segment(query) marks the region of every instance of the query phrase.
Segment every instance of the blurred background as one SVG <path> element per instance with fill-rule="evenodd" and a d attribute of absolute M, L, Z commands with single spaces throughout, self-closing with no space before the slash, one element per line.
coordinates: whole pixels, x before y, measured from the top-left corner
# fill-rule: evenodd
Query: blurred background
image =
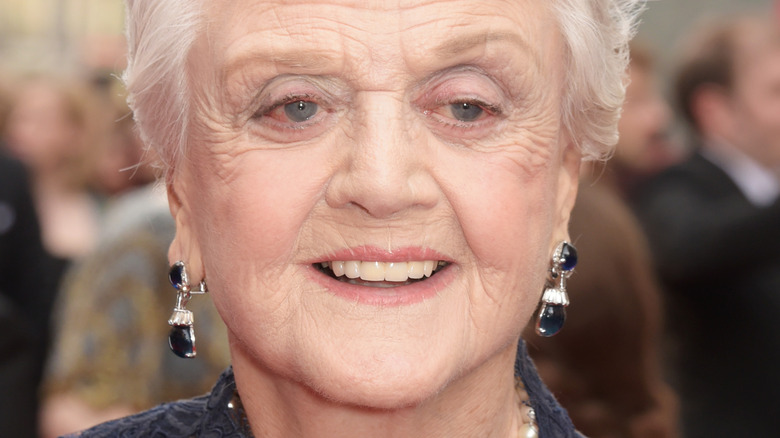
<path fill-rule="evenodd" d="M 124 6 L 120 0 L 4 0 L 0 5 L 0 55 L 3 70 L 22 71 L 56 68 L 59 71 L 74 72 L 91 67 L 107 68 L 120 67 L 121 57 L 117 60 L 116 51 L 122 48 L 122 39 Z"/>
<path fill-rule="evenodd" d="M 12 71 L 55 68 L 59 71 L 77 71 L 87 67 L 121 67 L 121 60 L 111 58 L 121 46 L 124 6 L 120 0 L 3 0 L 0 4 L 0 69 Z M 696 21 L 726 12 L 743 10 L 747 8 L 767 8 L 773 0 L 649 0 L 640 31 L 640 37 L 657 48 L 662 66 L 666 66 L 672 59 L 674 46 L 679 37 Z"/>
<path fill-rule="evenodd" d="M 0 4 L 0 57 L 2 70 L 22 70 L 56 68 L 60 71 L 77 71 L 87 67 L 121 67 L 121 60 L 111 58 L 121 46 L 121 36 L 123 28 L 123 3 L 118 0 L 3 0 Z M 773 0 L 649 0 L 640 31 L 640 37 L 649 42 L 657 49 L 662 66 L 668 65 L 673 55 L 673 49 L 678 39 L 692 23 L 704 18 L 749 8 L 767 8 Z"/>

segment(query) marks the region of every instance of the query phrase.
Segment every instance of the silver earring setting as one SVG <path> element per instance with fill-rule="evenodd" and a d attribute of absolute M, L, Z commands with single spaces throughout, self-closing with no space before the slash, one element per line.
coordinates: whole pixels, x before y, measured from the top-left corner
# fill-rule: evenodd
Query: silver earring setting
<path fill-rule="evenodd" d="M 535 328 L 537 334 L 544 337 L 551 337 L 560 331 L 564 324 L 566 316 L 565 308 L 569 305 L 569 299 L 566 289 L 566 280 L 571 274 L 577 263 L 577 253 L 576 248 L 567 242 L 563 241 L 557 246 L 552 258 L 549 281 L 544 291 L 537 316 Z"/>
<path fill-rule="evenodd" d="M 186 309 L 186 306 L 193 294 L 205 294 L 208 290 L 205 281 L 201 281 L 197 288 L 192 288 L 190 284 L 185 264 L 181 261 L 177 261 L 171 268 L 169 272 L 169 279 L 174 288 L 177 290 L 177 298 L 176 305 L 167 323 L 172 327 L 169 336 L 169 345 L 172 351 L 181 358 L 192 358 L 196 357 L 195 338 L 193 323 L 194 320 L 192 311 Z"/>

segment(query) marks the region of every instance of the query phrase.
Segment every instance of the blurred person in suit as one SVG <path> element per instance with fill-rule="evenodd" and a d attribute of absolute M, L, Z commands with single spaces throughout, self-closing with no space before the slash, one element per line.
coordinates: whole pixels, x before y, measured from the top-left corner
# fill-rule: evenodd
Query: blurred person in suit
<path fill-rule="evenodd" d="M 43 249 L 37 217 L 29 185 L 28 175 L 22 163 L 3 154 L 0 141 L 0 426 L 3 436 L 26 437 L 35 436 L 37 427 L 38 390 L 49 339 L 49 317 L 56 288 L 51 274 L 53 262 Z M 4 108 L 10 107 L 4 93 L 0 93 L 0 128 L 4 125 L 6 112 Z"/>
<path fill-rule="evenodd" d="M 668 293 L 669 325 L 673 338 L 673 380 L 681 398 L 681 416 L 686 437 L 775 436 L 780 428 L 780 417 L 771 414 L 780 386 L 780 324 L 776 315 L 780 312 L 780 30 L 774 17 L 744 16 L 726 18 L 699 29 L 691 36 L 678 69 L 675 90 L 683 114 L 696 133 L 696 152 L 689 160 L 660 174 L 642 189 L 637 208 L 646 229 L 660 274 Z"/>

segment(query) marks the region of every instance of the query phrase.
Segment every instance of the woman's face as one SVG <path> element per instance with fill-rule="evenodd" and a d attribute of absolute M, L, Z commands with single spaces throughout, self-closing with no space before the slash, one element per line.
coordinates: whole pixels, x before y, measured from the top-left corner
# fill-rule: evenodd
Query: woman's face
<path fill-rule="evenodd" d="M 24 85 L 17 97 L 15 105 L 9 116 L 6 136 L 10 150 L 18 158 L 36 170 L 45 170 L 61 164 L 63 157 L 79 153 L 79 128 L 68 114 L 66 97 L 53 86 L 43 81 L 34 81 Z"/>
<path fill-rule="evenodd" d="M 205 15 L 209 20 L 190 57 L 190 75 L 196 94 L 190 145 L 173 178 L 170 193 L 178 230 L 170 258 L 189 261 L 194 278 L 205 274 L 216 305 L 229 328 L 235 362 L 244 361 L 263 372 L 306 385 L 331 400 L 382 407 L 409 405 L 431 397 L 452 381 L 499 357 L 512 364 L 514 343 L 538 303 L 553 247 L 566 236 L 566 224 L 575 193 L 579 155 L 561 133 L 562 43 L 546 0 L 387 2 L 212 1 Z M 365 279 L 333 278 L 342 271 Z M 425 264 L 439 268 L 426 278 Z"/>

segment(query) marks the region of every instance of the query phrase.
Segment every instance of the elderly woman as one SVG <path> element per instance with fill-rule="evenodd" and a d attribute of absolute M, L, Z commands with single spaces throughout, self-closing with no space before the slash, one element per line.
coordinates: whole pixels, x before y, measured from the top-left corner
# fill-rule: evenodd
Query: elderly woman
<path fill-rule="evenodd" d="M 425 437 L 578 436 L 567 416 L 540 382 L 518 337 L 534 313 L 540 334 L 551 335 L 562 324 L 566 279 L 577 258 L 566 231 L 582 157 L 600 157 L 615 142 L 627 49 L 637 2 L 612 0 L 496 0 L 365 2 L 334 0 L 299 2 L 263 0 L 130 0 L 128 10 L 130 61 L 125 77 L 143 140 L 162 157 L 171 210 L 178 228 L 169 252 L 172 282 L 177 288 L 171 345 L 180 356 L 194 355 L 193 315 L 185 308 L 188 300 L 207 289 L 228 328 L 232 364 L 206 397 L 168 404 L 85 432 L 84 436 Z"/>

